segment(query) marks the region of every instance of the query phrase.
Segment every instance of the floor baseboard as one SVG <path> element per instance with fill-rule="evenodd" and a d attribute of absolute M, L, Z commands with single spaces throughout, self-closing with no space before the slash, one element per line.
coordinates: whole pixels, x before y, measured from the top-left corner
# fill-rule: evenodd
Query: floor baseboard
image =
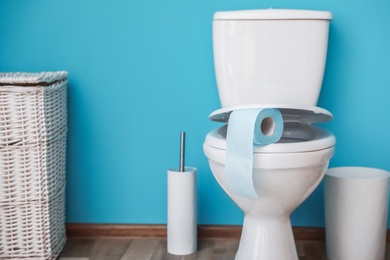
<path fill-rule="evenodd" d="M 105 224 L 66 224 L 66 230 L 68 238 L 106 238 L 110 237 L 115 238 L 166 238 L 167 234 L 167 229 L 166 225 L 139 225 L 125 224 L 121 225 Z M 229 225 L 198 225 L 198 238 L 210 238 L 217 239 L 215 238 L 232 239 L 240 239 L 242 228 L 241 226 Z M 295 239 L 300 240 L 325 240 L 325 229 L 320 227 L 293 227 L 293 231 Z"/>

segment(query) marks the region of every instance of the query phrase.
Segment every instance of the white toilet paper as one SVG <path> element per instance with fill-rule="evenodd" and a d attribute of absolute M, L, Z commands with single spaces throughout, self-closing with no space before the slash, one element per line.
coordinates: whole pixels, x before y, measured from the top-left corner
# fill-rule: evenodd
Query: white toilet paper
<path fill-rule="evenodd" d="M 178 168 L 168 170 L 168 201 L 167 242 L 167 249 L 170 254 L 179 255 L 186 255 L 196 252 L 197 246 L 197 226 L 196 193 L 196 168 L 189 167 L 185 167 L 185 171 L 180 173 Z"/>
<path fill-rule="evenodd" d="M 265 145 L 275 143 L 281 138 L 283 131 L 283 120 L 282 115 L 278 109 L 270 108 L 259 108 L 255 109 L 248 109 L 236 110 L 231 113 L 229 118 L 226 141 L 226 154 L 225 171 L 230 186 L 233 192 L 247 197 L 258 198 L 254 188 L 252 175 L 253 169 L 253 144 L 260 145 Z"/>

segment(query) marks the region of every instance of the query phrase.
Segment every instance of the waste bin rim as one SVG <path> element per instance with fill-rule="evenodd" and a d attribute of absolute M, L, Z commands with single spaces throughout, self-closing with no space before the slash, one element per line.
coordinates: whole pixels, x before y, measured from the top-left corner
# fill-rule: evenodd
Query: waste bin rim
<path fill-rule="evenodd" d="M 329 168 L 326 173 L 326 176 L 342 179 L 355 180 L 369 180 L 386 179 L 390 177 L 390 172 L 387 171 L 382 169 L 376 168 L 367 167 L 351 166 L 346 166 L 342 167 L 339 167 Z"/>

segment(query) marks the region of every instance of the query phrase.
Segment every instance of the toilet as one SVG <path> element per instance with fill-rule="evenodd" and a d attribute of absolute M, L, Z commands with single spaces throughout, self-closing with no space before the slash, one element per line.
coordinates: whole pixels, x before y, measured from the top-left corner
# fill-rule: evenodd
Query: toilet
<path fill-rule="evenodd" d="M 331 13 L 323 11 L 272 9 L 258 10 L 228 11 L 215 13 L 213 21 L 213 41 L 214 63 L 221 108 L 211 113 L 210 120 L 223 123 L 220 127 L 208 133 L 203 145 L 203 149 L 215 178 L 225 192 L 244 213 L 243 229 L 238 250 L 236 256 L 236 260 L 287 260 L 298 259 L 290 219 L 291 213 L 311 194 L 321 181 L 329 165 L 329 161 L 333 155 L 336 140 L 333 134 L 313 124 L 329 121 L 334 116 L 328 111 L 316 106 L 320 94 L 325 66 L 328 41 L 329 22 L 332 18 Z M 247 197 L 236 193 L 231 189 L 225 173 L 226 137 L 229 125 L 229 116 L 235 110 L 253 108 L 276 108 L 282 113 L 284 128 L 281 139 L 277 143 L 261 146 L 253 146 L 253 185 L 258 198 Z"/>

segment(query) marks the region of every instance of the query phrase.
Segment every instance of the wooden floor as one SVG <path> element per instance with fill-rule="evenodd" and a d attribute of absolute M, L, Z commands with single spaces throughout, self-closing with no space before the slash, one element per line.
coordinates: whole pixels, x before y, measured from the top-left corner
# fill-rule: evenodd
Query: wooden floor
<path fill-rule="evenodd" d="M 198 251 L 194 254 L 186 256 L 175 256 L 167 253 L 167 243 L 166 239 L 73 239 L 69 239 L 59 259 L 60 260 L 180 260 L 234 260 L 235 254 L 237 250 L 239 241 L 234 239 L 203 239 L 198 241 Z M 323 241 L 296 241 L 297 250 L 300 260 L 326 260 L 325 249 L 325 245 Z"/>

